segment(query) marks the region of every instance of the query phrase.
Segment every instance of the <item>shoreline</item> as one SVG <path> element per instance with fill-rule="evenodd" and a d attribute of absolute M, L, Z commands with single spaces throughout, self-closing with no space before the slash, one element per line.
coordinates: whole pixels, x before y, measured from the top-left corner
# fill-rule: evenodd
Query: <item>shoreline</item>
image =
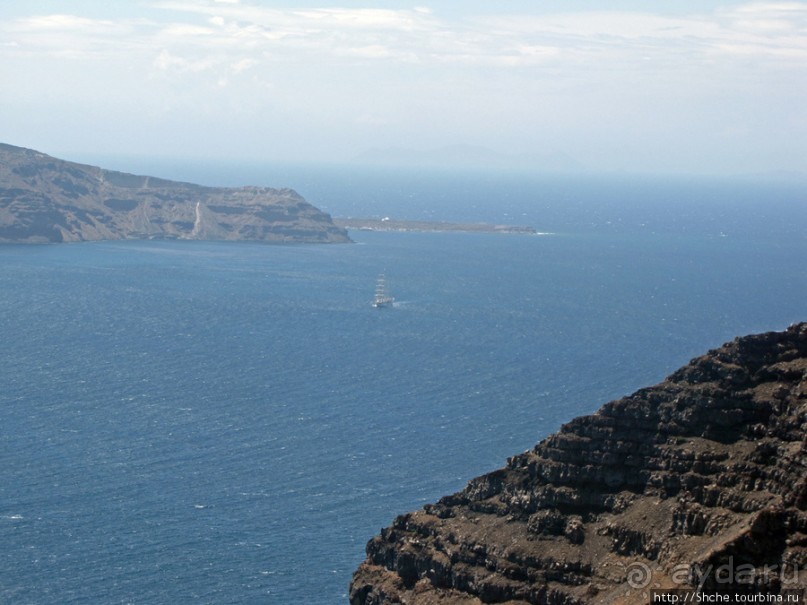
<path fill-rule="evenodd" d="M 364 230 L 368 231 L 439 232 L 451 231 L 456 232 L 495 233 L 531 235 L 536 235 L 540 234 L 534 227 L 528 226 L 482 223 L 462 223 L 435 221 L 402 220 L 389 218 L 339 218 L 333 217 L 333 222 L 336 226 L 347 229 Z"/>

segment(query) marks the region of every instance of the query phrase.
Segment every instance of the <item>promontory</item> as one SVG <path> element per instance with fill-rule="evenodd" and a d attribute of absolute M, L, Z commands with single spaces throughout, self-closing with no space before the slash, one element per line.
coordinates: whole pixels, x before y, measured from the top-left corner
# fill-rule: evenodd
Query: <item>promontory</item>
<path fill-rule="evenodd" d="M 397 519 L 367 544 L 367 558 L 354 575 L 350 590 L 351 605 L 478 605 L 482 603 L 548 605 L 682 603 L 803 603 L 807 586 L 807 324 L 801 323 L 782 331 L 743 337 L 698 357 L 657 385 L 609 403 L 594 414 L 574 419 L 529 451 L 510 458 L 504 468 L 472 480 L 464 490 Z"/>
<path fill-rule="evenodd" d="M 0 243 L 36 243 L 131 239 L 236 240 L 280 243 L 338 243 L 350 241 L 345 229 L 334 224 L 330 216 L 311 205 L 293 190 L 258 187 L 225 188 L 204 186 L 124 173 L 58 159 L 30 149 L 0 143 Z"/>

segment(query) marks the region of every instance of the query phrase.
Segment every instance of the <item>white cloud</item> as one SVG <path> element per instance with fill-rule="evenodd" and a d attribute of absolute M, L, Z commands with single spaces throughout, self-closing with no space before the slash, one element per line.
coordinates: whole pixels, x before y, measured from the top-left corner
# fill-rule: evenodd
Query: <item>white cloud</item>
<path fill-rule="evenodd" d="M 74 15 L 60 14 L 29 17 L 4 26 L 28 52 L 114 51 L 142 54 L 164 49 L 193 62 L 217 56 L 231 64 L 246 59 L 258 62 L 265 56 L 332 63 L 342 60 L 393 61 L 437 65 L 448 62 L 467 65 L 527 67 L 557 60 L 571 65 L 584 61 L 604 62 L 639 53 L 646 57 L 676 53 L 687 58 L 721 53 L 763 57 L 801 57 L 807 48 L 803 32 L 807 26 L 807 3 L 752 3 L 718 11 L 711 15 L 672 17 L 639 13 L 597 12 L 558 14 L 548 16 L 515 14 L 456 21 L 441 19 L 429 8 L 400 9 L 350 9 L 342 8 L 276 9 L 230 1 L 163 0 L 152 5 L 157 11 L 173 18 L 171 22 L 132 20 L 97 20 Z"/>
<path fill-rule="evenodd" d="M 83 109 L 119 92 L 146 113 L 167 110 L 180 122 L 192 115 L 237 117 L 247 123 L 309 124 L 317 119 L 320 132 L 342 125 L 342 135 L 409 136 L 420 129 L 440 144 L 439 137 L 494 130 L 555 132 L 559 141 L 575 128 L 581 138 L 612 123 L 624 130 L 665 128 L 653 119 L 662 105 L 671 122 L 704 124 L 724 106 L 735 104 L 735 115 L 746 117 L 748 106 L 763 107 L 780 89 L 783 121 L 794 124 L 793 91 L 807 76 L 807 2 L 754 2 L 691 15 L 604 11 L 474 15 L 421 6 L 403 9 L 308 7 L 272 8 L 255 0 L 145 0 L 144 11 L 114 18 L 59 14 L 0 20 L 0 73 L 10 89 L 27 91 L 28 99 L 44 98 L 55 90 L 54 81 Z M 71 60 L 69 70 L 52 58 Z"/>
<path fill-rule="evenodd" d="M 387 59 L 395 56 L 391 49 L 381 44 L 370 44 L 363 46 L 354 46 L 345 48 L 340 52 L 347 56 L 357 57 L 369 59 Z"/>
<path fill-rule="evenodd" d="M 72 15 L 62 14 L 54 14 L 52 15 L 36 16 L 20 20 L 17 24 L 17 28 L 21 30 L 57 30 L 64 31 L 68 30 L 81 31 L 95 30 L 113 25 L 113 21 L 95 20 Z"/>
<path fill-rule="evenodd" d="M 165 36 L 181 38 L 187 37 L 210 36 L 214 34 L 216 31 L 210 28 L 191 24 L 173 24 L 161 30 L 161 34 Z"/>
<path fill-rule="evenodd" d="M 338 27 L 361 28 L 386 28 L 397 29 L 405 25 L 406 21 L 402 19 L 399 11 L 375 9 L 311 9 L 307 10 L 294 10 L 293 15 L 310 22 L 315 22 L 321 25 L 328 25 Z"/>
<path fill-rule="evenodd" d="M 231 65 L 231 68 L 234 73 L 239 74 L 248 70 L 255 66 L 257 63 L 254 59 L 248 58 L 244 58 L 237 61 Z"/>
<path fill-rule="evenodd" d="M 739 6 L 730 10 L 737 13 L 754 14 L 764 13 L 769 15 L 771 12 L 784 13 L 794 13 L 803 15 L 807 15 L 807 5 L 801 2 L 787 2 L 783 3 L 769 2 L 761 2 L 757 3 L 751 3 Z"/>

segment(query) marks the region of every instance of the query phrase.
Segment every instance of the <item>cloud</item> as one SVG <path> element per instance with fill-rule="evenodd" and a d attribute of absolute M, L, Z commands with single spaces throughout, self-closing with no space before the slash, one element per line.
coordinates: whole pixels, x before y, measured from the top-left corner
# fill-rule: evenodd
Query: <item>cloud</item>
<path fill-rule="evenodd" d="M 316 9 L 312 10 L 295 10 L 292 14 L 309 22 L 339 29 L 383 31 L 387 30 L 406 31 L 423 30 L 422 12 L 402 10 L 368 9 Z"/>
<path fill-rule="evenodd" d="M 503 87 L 518 88 L 524 98 L 549 102 L 547 96 L 592 87 L 649 90 L 651 86 L 688 86 L 693 79 L 702 81 L 705 88 L 740 71 L 745 74 L 788 71 L 803 75 L 807 44 L 802 33 L 807 27 L 807 2 L 754 2 L 705 13 L 671 16 L 641 12 L 592 11 L 548 14 L 529 13 L 476 16 L 470 13 L 449 14 L 423 7 L 400 9 L 360 8 L 271 8 L 253 1 L 183 0 L 151 0 L 148 12 L 113 19 L 64 14 L 37 15 L 0 22 L 0 59 L 48 57 L 106 65 L 106 73 L 135 74 L 152 83 L 161 81 L 164 88 L 150 96 L 220 94 L 224 83 L 232 95 L 250 95 L 297 107 L 300 98 L 327 83 L 347 106 L 352 89 L 364 91 L 354 115 L 375 115 L 368 103 L 386 103 L 402 95 L 432 106 L 448 95 L 473 95 L 493 105 L 502 103 Z M 272 83 L 294 82 L 281 92 Z"/>
<path fill-rule="evenodd" d="M 595 11 L 547 16 L 516 14 L 449 21 L 422 7 L 409 10 L 369 9 L 343 9 L 273 10 L 241 4 L 218 16 L 231 24 L 230 33 L 252 39 L 256 45 L 270 51 L 278 51 L 272 45 L 281 41 L 290 47 L 279 55 L 288 55 L 298 50 L 326 61 L 348 58 L 429 64 L 454 63 L 472 66 L 492 66 L 527 67 L 560 61 L 574 64 L 584 60 L 602 63 L 628 55 L 658 56 L 669 57 L 673 52 L 688 57 L 714 58 L 717 53 L 736 54 L 740 48 L 744 54 L 761 58 L 802 56 L 807 45 L 801 33 L 807 28 L 807 5 L 799 3 L 752 3 L 707 14 L 673 17 L 640 13 Z M 203 4 L 183 5 L 190 11 L 207 11 Z M 263 33 L 246 31 L 244 24 L 264 29 Z"/>
<path fill-rule="evenodd" d="M 106 19 L 93 19 L 69 14 L 54 14 L 50 15 L 40 15 L 6 21 L 0 24 L 0 36 L 13 37 L 17 47 L 22 52 L 29 55 L 61 56 L 78 58 L 91 56 L 100 52 L 115 51 L 115 41 L 126 40 L 134 34 L 135 23 L 122 22 Z"/>
<path fill-rule="evenodd" d="M 161 30 L 161 35 L 169 37 L 180 38 L 188 37 L 209 36 L 214 34 L 215 30 L 211 28 L 192 24 L 173 24 Z"/>
<path fill-rule="evenodd" d="M 489 22 L 491 30 L 498 38 L 528 41 L 550 42 L 571 61 L 605 62 L 623 57 L 670 58 L 675 54 L 682 59 L 714 59 L 722 53 L 732 54 L 741 48 L 746 55 L 763 59 L 771 57 L 801 57 L 807 47 L 807 40 L 795 33 L 804 30 L 807 5 L 757 4 L 719 11 L 713 15 L 694 15 L 687 17 L 671 17 L 641 13 L 597 12 L 554 15 L 549 17 L 533 16 L 511 16 L 493 17 Z"/>
<path fill-rule="evenodd" d="M 678 55 L 713 58 L 723 52 L 726 56 L 801 58 L 807 50 L 807 43 L 801 34 L 807 26 L 807 4 L 792 2 L 749 3 L 707 14 L 674 17 L 636 12 L 594 11 L 552 15 L 508 14 L 450 20 L 423 6 L 411 9 L 347 8 L 278 9 L 231 0 L 161 0 L 152 3 L 152 19 L 105 20 L 65 14 L 34 16 L 4 26 L 28 52 L 122 52 L 153 55 L 151 61 L 165 50 L 192 63 L 218 56 L 231 65 L 247 59 L 259 63 L 263 58 L 319 61 L 326 64 L 360 60 L 441 65 L 449 62 L 468 66 L 533 67 L 549 63 L 573 65 L 583 62 L 603 63 L 638 54 L 645 57 Z"/>
<path fill-rule="evenodd" d="M 16 29 L 24 31 L 49 30 L 68 31 L 66 30 L 81 31 L 89 31 L 96 30 L 114 25 L 114 21 L 104 20 L 96 20 L 73 15 L 61 14 L 52 14 L 54 15 L 35 16 L 22 19 L 17 22 Z"/>
<path fill-rule="evenodd" d="M 735 106 L 736 122 L 781 97 L 780 112 L 793 124 L 796 83 L 803 81 L 807 62 L 807 2 L 755 2 L 675 15 L 603 10 L 561 13 L 525 9 L 519 13 L 474 14 L 472 9 L 454 12 L 440 6 L 404 8 L 339 8 L 311 5 L 276 8 L 257 0 L 144 0 L 136 9 L 112 9 L 101 18 L 57 13 L 0 20 L 0 67 L 13 95 L 29 100 L 47 97 L 59 82 L 61 94 L 73 98 L 77 107 L 101 106 L 108 94 L 158 114 L 164 106 L 178 122 L 193 114 L 243 119 L 244 124 L 316 124 L 319 131 L 343 127 L 341 140 L 362 136 L 409 136 L 416 131 L 433 132 L 436 145 L 442 132 L 454 132 L 454 142 L 492 124 L 502 124 L 501 130 L 555 132 L 562 141 L 576 128 L 584 139 L 613 123 L 620 136 L 639 122 L 643 133 L 666 128 L 656 117 L 665 114 L 671 123 L 710 125 L 717 112 L 700 108 Z"/>
<path fill-rule="evenodd" d="M 201 72 L 206 71 L 216 66 L 217 62 L 210 60 L 202 60 L 192 61 L 185 58 L 173 55 L 169 51 L 164 49 L 159 54 L 154 61 L 153 64 L 158 70 L 165 71 L 190 72 Z"/>
<path fill-rule="evenodd" d="M 248 70 L 257 64 L 256 60 L 249 58 L 245 58 L 237 61 L 231 65 L 231 68 L 234 73 L 239 74 Z"/>

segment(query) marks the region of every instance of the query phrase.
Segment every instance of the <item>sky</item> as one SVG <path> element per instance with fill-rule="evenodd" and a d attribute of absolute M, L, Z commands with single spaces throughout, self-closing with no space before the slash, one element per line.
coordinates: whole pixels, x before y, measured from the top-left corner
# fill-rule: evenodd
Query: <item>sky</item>
<path fill-rule="evenodd" d="M 256 0 L 2 0 L 0 14 L 0 141 L 70 158 L 109 154 L 223 161 L 346 161 L 374 149 L 401 148 L 425 152 L 450 146 L 480 146 L 531 166 L 559 153 L 591 171 L 737 174 L 807 170 L 807 2 L 531 0 L 281 2 Z"/>

